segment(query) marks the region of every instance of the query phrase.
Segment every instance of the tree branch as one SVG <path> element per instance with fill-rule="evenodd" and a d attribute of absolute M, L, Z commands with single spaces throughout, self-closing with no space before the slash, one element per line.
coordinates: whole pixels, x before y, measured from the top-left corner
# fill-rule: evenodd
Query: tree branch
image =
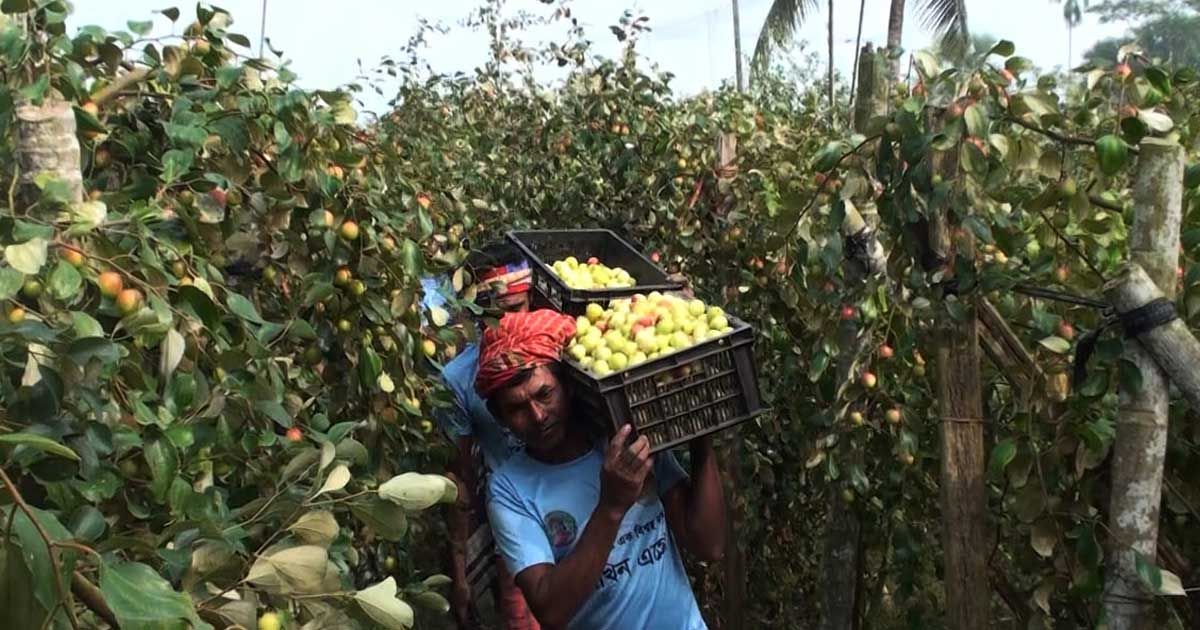
<path fill-rule="evenodd" d="M 56 588 L 62 607 L 66 613 L 69 623 L 74 630 L 79 630 L 80 626 L 73 607 L 70 603 L 67 592 L 62 579 L 62 568 L 57 551 L 52 540 L 32 511 L 15 485 L 4 469 L 0 467 L 0 477 L 17 507 L 26 514 L 45 544 L 50 560 Z M 52 610 L 49 614 L 53 614 Z"/>
<path fill-rule="evenodd" d="M 96 105 L 101 105 L 116 96 L 123 90 L 131 85 L 140 81 L 150 74 L 151 69 L 147 67 L 138 67 L 116 78 L 109 84 L 92 95 L 91 99 Z"/>
<path fill-rule="evenodd" d="M 79 572 L 73 572 L 71 588 L 73 593 L 81 602 L 112 627 L 113 630 L 119 630 L 120 626 L 115 615 L 105 600 L 101 591 Z"/>

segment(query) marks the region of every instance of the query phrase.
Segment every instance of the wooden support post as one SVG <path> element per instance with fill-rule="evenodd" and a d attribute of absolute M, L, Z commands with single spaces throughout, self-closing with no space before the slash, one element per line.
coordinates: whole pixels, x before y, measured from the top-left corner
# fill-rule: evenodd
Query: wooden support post
<path fill-rule="evenodd" d="M 726 630 L 743 630 L 746 626 L 745 616 L 747 575 L 744 551 L 740 546 L 736 528 L 743 519 L 743 502 L 741 498 L 741 483 L 742 439 L 740 433 L 734 431 L 729 439 L 730 443 L 729 450 L 722 467 L 728 511 L 726 541 L 726 546 L 723 557 L 723 575 L 724 597 L 721 629 Z M 736 174 L 737 137 L 735 133 L 727 132 L 720 134 L 716 141 L 716 170 L 719 179 L 718 190 L 728 190 L 728 180 Z"/>
<path fill-rule="evenodd" d="M 1144 332 L 1136 337 L 1142 349 L 1149 354 L 1159 368 L 1176 387 L 1195 411 L 1200 412 L 1200 371 L 1196 370 L 1200 363 L 1200 343 L 1181 319 L 1176 320 Z M 1105 294 L 1117 313 L 1122 316 L 1153 301 L 1167 297 L 1142 267 L 1136 264 L 1130 264 L 1105 286 Z M 1174 275 L 1170 286 L 1174 286 Z"/>
<path fill-rule="evenodd" d="M 940 484 L 942 508 L 944 575 L 947 604 L 946 628 L 963 630 L 989 627 L 990 593 L 986 556 L 988 548 L 986 487 L 984 481 L 986 460 L 985 456 L 980 365 L 979 326 L 974 302 L 964 301 L 965 318 L 957 321 L 944 314 L 939 320 L 935 342 L 937 408 L 942 421 L 940 429 L 942 446 Z M 928 243 L 934 259 L 941 261 L 943 278 L 950 279 L 957 255 L 974 260 L 974 239 L 970 232 L 951 225 L 945 207 L 930 217 Z M 953 154 L 944 152 L 934 155 L 934 169 L 949 181 L 957 176 L 957 162 Z"/>
<path fill-rule="evenodd" d="M 1123 382 L 1112 450 L 1112 486 L 1108 525 L 1111 537 L 1104 603 L 1105 616 L 1110 630 L 1139 630 L 1151 626 L 1151 596 L 1143 587 L 1135 569 L 1137 553 L 1153 562 L 1156 555 L 1163 468 L 1167 441 L 1169 389 L 1166 376 L 1143 346 L 1132 343 L 1125 346 L 1124 359 L 1134 364 L 1141 373 L 1140 386 L 1132 389 Z M 1134 218 L 1129 237 L 1131 258 L 1169 299 L 1175 296 L 1185 150 L 1175 142 L 1148 138 L 1141 143 L 1133 192 Z M 1124 295 L 1136 299 L 1132 288 L 1144 285 L 1133 270 L 1121 286 L 1129 288 Z"/>

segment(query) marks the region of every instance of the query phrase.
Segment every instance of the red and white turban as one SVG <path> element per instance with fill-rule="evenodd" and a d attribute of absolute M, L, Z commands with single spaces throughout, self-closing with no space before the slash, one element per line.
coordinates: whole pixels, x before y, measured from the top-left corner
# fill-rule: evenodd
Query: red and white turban
<path fill-rule="evenodd" d="M 535 311 L 506 313 L 500 320 L 498 326 L 486 330 L 483 335 L 479 365 L 475 383 L 476 390 L 481 398 L 488 398 L 521 371 L 553 363 L 559 360 L 565 344 L 574 336 L 576 329 L 575 318 L 550 310 L 544 309 Z"/>

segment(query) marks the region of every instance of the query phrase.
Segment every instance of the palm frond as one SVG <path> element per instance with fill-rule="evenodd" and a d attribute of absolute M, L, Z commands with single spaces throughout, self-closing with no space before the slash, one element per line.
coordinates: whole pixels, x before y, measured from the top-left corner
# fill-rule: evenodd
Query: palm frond
<path fill-rule="evenodd" d="M 952 47 L 958 46 L 965 48 L 969 45 L 969 32 L 967 24 L 967 15 L 965 0 L 921 0 L 918 5 L 923 25 L 929 30 L 940 36 L 943 44 Z"/>
<path fill-rule="evenodd" d="M 819 9 L 819 0 L 774 0 L 763 23 L 752 58 L 752 68 L 760 70 L 766 67 L 772 48 L 788 42 L 796 31 L 810 15 Z"/>

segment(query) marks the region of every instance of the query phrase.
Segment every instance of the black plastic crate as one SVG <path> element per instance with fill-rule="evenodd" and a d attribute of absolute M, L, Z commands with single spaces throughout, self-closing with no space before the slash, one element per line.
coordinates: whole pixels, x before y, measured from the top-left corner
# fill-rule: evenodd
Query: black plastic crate
<path fill-rule="evenodd" d="M 627 423 L 633 424 L 636 434 L 647 436 L 653 452 L 663 451 L 698 437 L 733 427 L 766 411 L 759 389 L 753 352 L 754 332 L 746 323 L 727 315 L 733 329 L 728 333 L 674 353 L 598 378 L 569 361 L 564 361 L 578 401 L 600 422 L 614 430 Z"/>
<path fill-rule="evenodd" d="M 633 246 L 610 230 L 602 229 L 569 229 L 565 230 L 540 230 L 510 231 L 507 235 L 529 260 L 533 287 L 548 306 L 558 311 L 577 316 L 583 314 L 588 304 L 594 302 L 606 306 L 611 299 L 630 297 L 639 293 L 675 291 L 682 287 L 682 283 L 669 280 L 665 271 L 656 265 Z M 588 290 L 570 288 L 551 269 L 552 262 L 572 256 L 581 261 L 595 256 L 606 266 L 625 268 L 637 283 L 634 287 Z"/>

